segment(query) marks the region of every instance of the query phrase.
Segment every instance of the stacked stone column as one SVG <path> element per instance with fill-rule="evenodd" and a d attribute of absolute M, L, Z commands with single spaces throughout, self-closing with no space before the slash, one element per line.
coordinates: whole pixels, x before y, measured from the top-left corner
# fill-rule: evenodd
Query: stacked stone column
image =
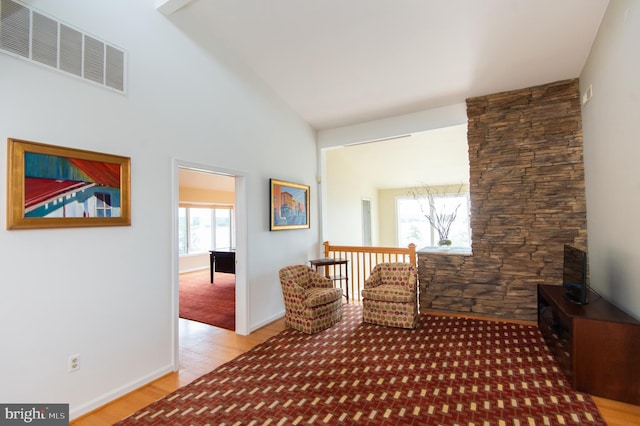
<path fill-rule="evenodd" d="M 524 89 L 467 99 L 472 245 L 472 255 L 418 253 L 418 264 L 421 292 L 421 309 L 528 320 L 536 320 L 537 284 L 561 284 L 563 249 L 565 243 L 586 249 L 587 234 L 580 96 L 578 79 L 574 79 Z"/>

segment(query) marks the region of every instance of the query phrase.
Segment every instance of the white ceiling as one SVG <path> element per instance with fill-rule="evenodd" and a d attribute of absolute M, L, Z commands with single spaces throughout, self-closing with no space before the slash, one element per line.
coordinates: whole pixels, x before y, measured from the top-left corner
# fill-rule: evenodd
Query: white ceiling
<path fill-rule="evenodd" d="M 526 87 L 579 76 L 609 0 L 226 0 L 159 0 L 165 5 L 165 14 L 187 2 L 175 15 L 197 27 L 197 33 L 220 41 L 240 60 L 246 64 L 313 127 L 322 130 L 464 102 L 466 98 Z"/>
<path fill-rule="evenodd" d="M 179 170 L 179 183 L 180 187 L 183 187 L 209 190 L 214 189 L 221 191 L 231 192 L 235 192 L 235 178 L 230 176 L 202 171 L 197 170 L 180 168 Z"/>

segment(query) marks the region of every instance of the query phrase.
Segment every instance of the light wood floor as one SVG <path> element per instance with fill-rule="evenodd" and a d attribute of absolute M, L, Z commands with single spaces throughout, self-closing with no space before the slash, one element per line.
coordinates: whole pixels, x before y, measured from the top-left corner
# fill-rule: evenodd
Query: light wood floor
<path fill-rule="evenodd" d="M 285 329 L 283 318 L 258 330 L 247 336 L 236 335 L 234 332 L 191 321 L 180 319 L 180 371 L 165 376 L 103 407 L 72 422 L 73 426 L 83 426 L 90 425 L 101 426 L 110 425 L 122 419 L 215 368 L 249 350 L 256 345 Z M 617 426 L 640 425 L 640 406 L 632 405 L 597 397 L 593 397 L 608 426 Z"/>

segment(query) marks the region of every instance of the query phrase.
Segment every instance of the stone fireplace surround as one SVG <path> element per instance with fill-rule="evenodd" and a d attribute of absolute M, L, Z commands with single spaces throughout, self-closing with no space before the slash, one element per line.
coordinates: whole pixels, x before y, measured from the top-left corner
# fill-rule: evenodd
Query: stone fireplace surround
<path fill-rule="evenodd" d="M 535 321 L 537 314 L 537 284 L 561 284 L 563 244 L 570 244 L 583 249 L 587 247 L 587 233 L 580 95 L 578 78 L 528 88 L 467 99 L 472 243 L 471 254 L 418 252 L 421 310 L 429 310 L 523 320 Z"/>

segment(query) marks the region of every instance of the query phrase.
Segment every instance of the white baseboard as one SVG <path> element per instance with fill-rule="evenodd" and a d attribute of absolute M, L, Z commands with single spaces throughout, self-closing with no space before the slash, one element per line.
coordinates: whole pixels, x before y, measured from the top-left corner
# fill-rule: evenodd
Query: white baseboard
<path fill-rule="evenodd" d="M 121 397 L 146 385 L 174 371 L 172 364 L 164 367 L 141 378 L 105 394 L 77 407 L 70 407 L 69 417 L 71 421 L 79 417 L 97 409 Z"/>
<path fill-rule="evenodd" d="M 102 407 L 107 404 L 158 379 L 174 371 L 173 365 L 168 365 L 141 378 L 116 389 L 77 407 L 70 407 L 69 417 L 71 421 Z M 250 332 L 257 330 L 281 318 L 285 315 L 285 311 L 283 310 L 276 314 L 251 327 Z"/>
<path fill-rule="evenodd" d="M 283 310 L 278 313 L 266 319 L 259 323 L 253 325 L 250 329 L 250 333 L 259 329 L 281 318 L 285 316 L 285 311 Z"/>

